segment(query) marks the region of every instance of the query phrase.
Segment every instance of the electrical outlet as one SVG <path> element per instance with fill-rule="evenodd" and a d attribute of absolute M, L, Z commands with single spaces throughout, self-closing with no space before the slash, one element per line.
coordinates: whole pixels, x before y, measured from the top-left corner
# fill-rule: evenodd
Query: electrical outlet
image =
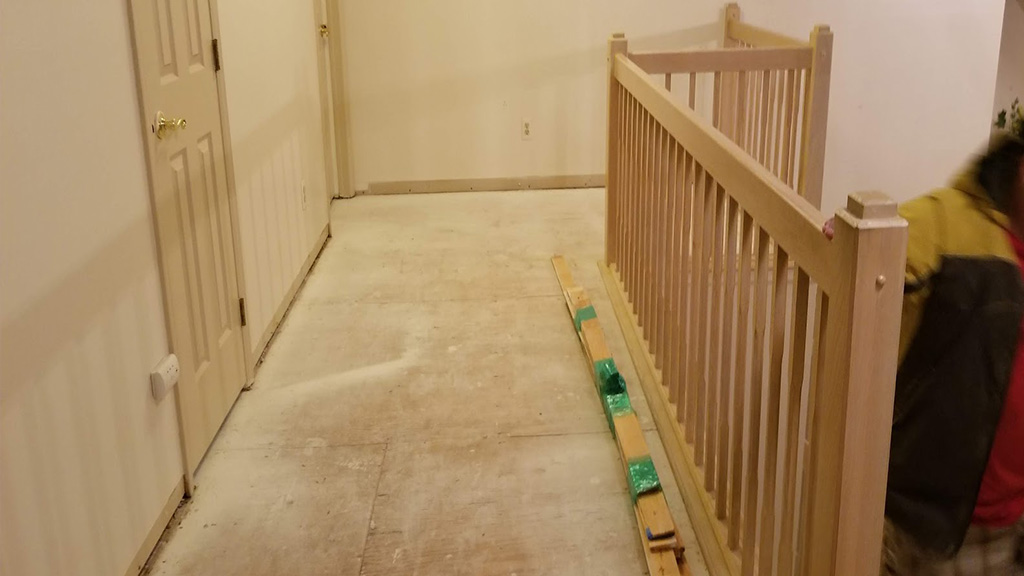
<path fill-rule="evenodd" d="M 150 383 L 153 396 L 158 402 L 164 398 L 167 394 L 178 382 L 180 375 L 180 368 L 179 361 L 175 354 L 169 354 L 161 360 L 150 375 Z"/>
<path fill-rule="evenodd" d="M 307 205 L 307 201 L 306 182 L 303 180 L 301 183 L 301 205 L 303 210 L 306 210 Z"/>
<path fill-rule="evenodd" d="M 521 134 L 522 140 L 527 141 L 532 139 L 533 133 L 533 127 L 531 122 L 529 118 L 523 118 L 521 126 Z"/>

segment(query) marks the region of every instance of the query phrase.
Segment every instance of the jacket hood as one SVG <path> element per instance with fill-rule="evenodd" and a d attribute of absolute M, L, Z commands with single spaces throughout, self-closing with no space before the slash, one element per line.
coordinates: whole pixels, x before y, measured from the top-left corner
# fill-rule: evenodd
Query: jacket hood
<path fill-rule="evenodd" d="M 1007 215 L 998 209 L 990 194 L 981 183 L 979 176 L 982 162 L 987 154 L 997 149 L 1009 140 L 1016 140 L 1016 138 L 1008 133 L 1000 132 L 992 137 L 990 144 L 985 153 L 974 158 L 968 166 L 959 173 L 950 186 L 971 196 L 978 204 L 979 209 L 1005 229 L 1010 225 Z"/>

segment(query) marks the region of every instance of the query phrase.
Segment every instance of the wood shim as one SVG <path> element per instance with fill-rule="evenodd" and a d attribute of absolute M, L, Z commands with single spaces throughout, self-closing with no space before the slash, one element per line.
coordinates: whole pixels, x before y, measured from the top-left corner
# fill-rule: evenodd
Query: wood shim
<path fill-rule="evenodd" d="M 634 506 L 638 529 L 650 574 L 662 576 L 684 576 L 690 574 L 683 555 L 683 546 L 663 492 L 659 487 L 656 491 L 639 495 Z M 613 423 L 616 440 L 624 470 L 628 475 L 628 462 L 650 457 L 650 451 L 635 413 L 630 412 L 614 417 Z M 562 256 L 554 256 L 552 263 L 575 328 L 577 324 L 578 311 L 591 307 L 591 302 L 583 288 L 576 285 L 567 262 Z M 578 336 L 592 371 L 596 361 L 612 358 L 598 319 L 593 317 L 579 323 Z"/>

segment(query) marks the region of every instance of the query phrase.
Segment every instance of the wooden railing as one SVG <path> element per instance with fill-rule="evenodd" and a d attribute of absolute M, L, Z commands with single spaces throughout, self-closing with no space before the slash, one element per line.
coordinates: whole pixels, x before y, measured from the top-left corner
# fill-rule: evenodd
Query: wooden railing
<path fill-rule="evenodd" d="M 726 7 L 726 22 L 722 49 L 667 52 L 632 52 L 628 57 L 648 74 L 662 76 L 666 90 L 681 98 L 684 102 L 815 206 L 820 208 L 831 66 L 832 34 L 827 26 L 816 26 L 807 43 L 741 22 L 739 5 L 731 4 Z"/>
<path fill-rule="evenodd" d="M 793 190 L 793 173 L 764 158 L 786 158 L 785 138 L 766 146 L 763 120 L 752 132 L 740 129 L 753 124 L 750 108 L 723 134 L 721 116 L 708 120 L 652 79 L 649 73 L 675 69 L 679 63 L 713 74 L 745 73 L 779 64 L 779 70 L 796 70 L 815 58 L 790 46 L 746 50 L 738 59 L 719 51 L 668 56 L 628 55 L 626 38 L 617 34 L 610 42 L 606 281 L 711 575 L 854 575 L 878 573 L 906 246 L 906 226 L 892 201 L 878 193 L 855 194 L 836 215 L 834 240 L 821 233 L 826 219 L 814 202 Z M 755 36 L 746 27 L 741 38 L 779 40 L 774 36 Z M 735 85 L 744 94 L 742 75 Z"/>

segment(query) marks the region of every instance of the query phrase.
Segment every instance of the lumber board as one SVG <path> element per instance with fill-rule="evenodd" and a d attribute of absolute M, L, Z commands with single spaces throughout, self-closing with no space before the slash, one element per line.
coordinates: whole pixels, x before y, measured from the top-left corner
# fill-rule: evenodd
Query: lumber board
<path fill-rule="evenodd" d="M 633 506 L 650 573 L 672 575 L 686 574 L 685 563 L 680 567 L 682 545 L 663 492 L 660 488 L 655 491 L 639 495 Z M 630 462 L 650 457 L 650 451 L 635 413 L 631 412 L 614 418 L 612 424 L 624 471 L 628 475 Z M 571 317 L 575 320 L 577 310 L 591 305 L 590 300 L 583 289 L 575 284 L 568 262 L 562 256 L 554 256 L 552 263 Z M 582 321 L 578 335 L 590 366 L 597 361 L 613 358 L 597 317 Z"/>
<path fill-rule="evenodd" d="M 634 460 L 641 457 L 649 455 L 649 450 L 637 417 L 634 412 L 614 418 L 615 432 L 620 450 L 620 455 L 627 461 Z"/>
<path fill-rule="evenodd" d="M 691 574 L 685 561 L 685 555 L 681 562 L 677 557 L 675 550 L 653 550 L 648 546 L 644 545 L 643 549 L 650 576 L 688 576 Z M 634 506 L 635 515 L 639 527 L 643 522 L 639 510 Z"/>
<path fill-rule="evenodd" d="M 651 411 L 664 445 L 674 475 L 679 486 L 705 560 L 711 574 L 734 576 L 739 574 L 739 559 L 726 543 L 725 528 L 716 518 L 714 505 L 709 496 L 701 487 L 701 472 L 693 463 L 691 449 L 686 445 L 679 427 L 675 422 L 667 396 L 657 379 L 653 363 L 644 345 L 634 318 L 625 299 L 615 274 L 602 262 L 600 268 L 619 323 L 621 327 Z"/>
<path fill-rule="evenodd" d="M 677 534 L 676 528 L 663 492 L 659 490 L 638 496 L 636 505 L 639 511 L 645 527 L 650 533 L 646 535 L 648 540 L 658 539 Z"/>
<path fill-rule="evenodd" d="M 612 357 L 611 353 L 598 320 L 595 318 L 582 322 L 580 335 L 586 352 L 592 365 L 597 361 Z"/>

